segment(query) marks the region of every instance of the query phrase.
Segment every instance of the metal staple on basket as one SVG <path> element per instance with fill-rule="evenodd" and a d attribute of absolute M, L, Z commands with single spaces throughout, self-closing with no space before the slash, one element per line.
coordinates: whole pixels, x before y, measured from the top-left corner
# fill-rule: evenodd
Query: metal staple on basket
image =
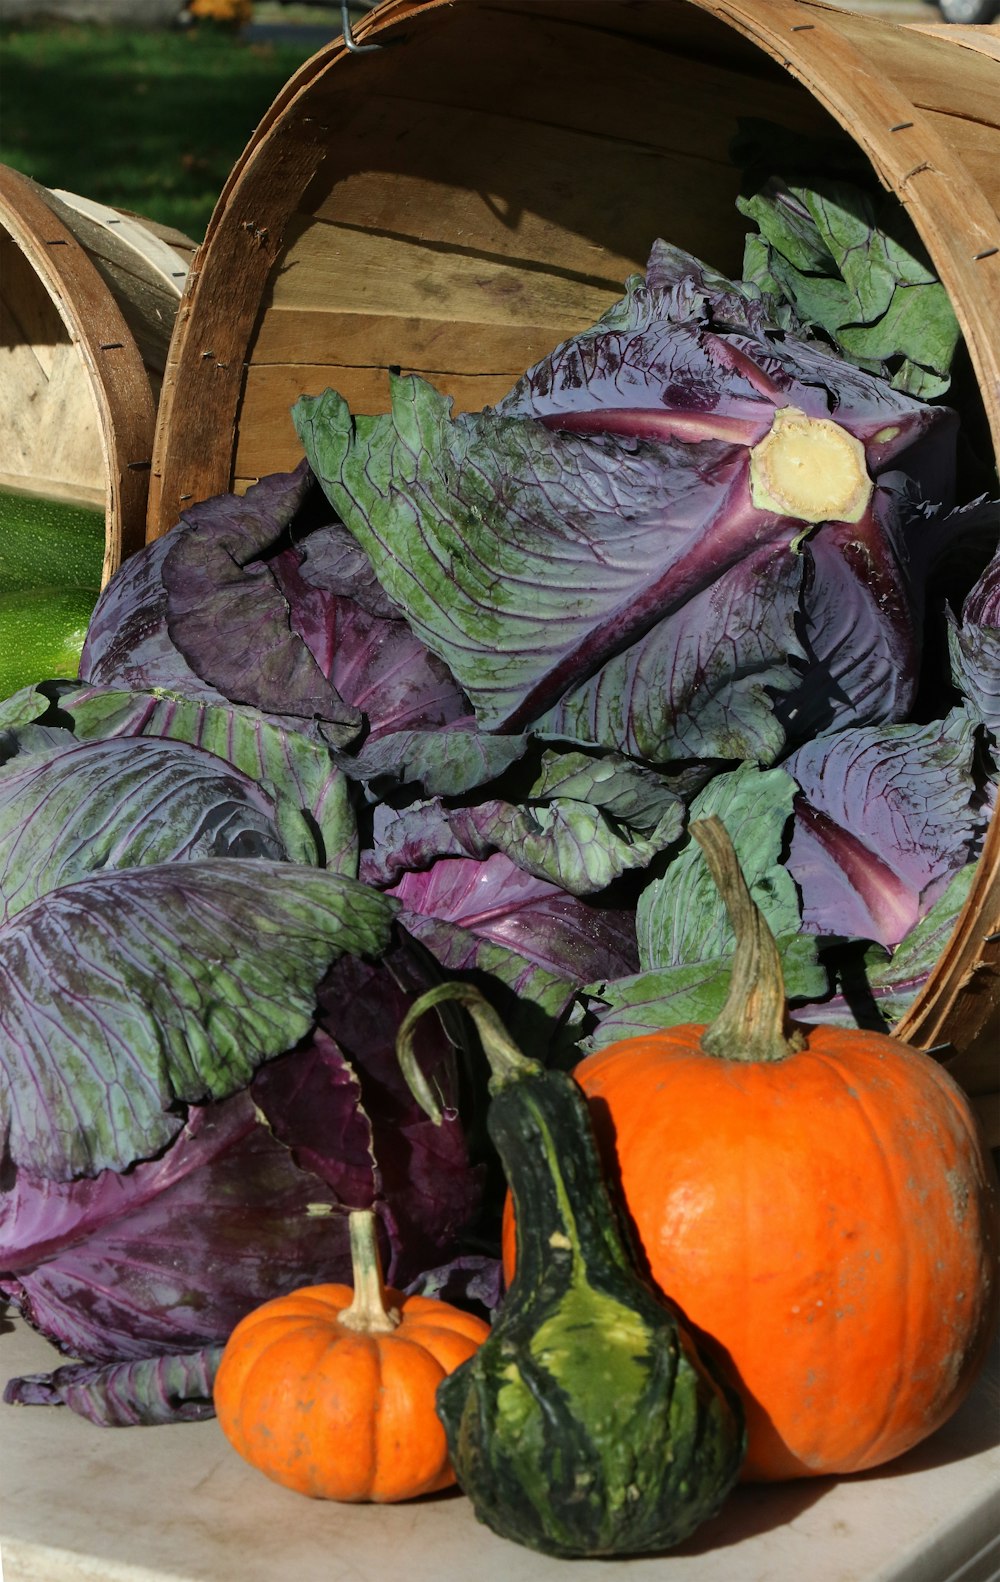
<path fill-rule="evenodd" d="M 350 9 L 349 0 L 341 0 L 341 16 L 343 41 L 347 50 L 352 53 L 363 53 L 376 51 L 384 47 L 376 43 L 360 44 L 354 39 L 350 15 Z M 364 6 L 367 11 L 372 8 L 375 0 L 371 0 Z"/>

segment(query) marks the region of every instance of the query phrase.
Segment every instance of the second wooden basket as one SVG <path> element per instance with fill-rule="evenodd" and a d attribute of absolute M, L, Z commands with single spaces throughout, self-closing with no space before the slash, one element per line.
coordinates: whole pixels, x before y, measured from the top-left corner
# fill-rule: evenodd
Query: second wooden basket
<path fill-rule="evenodd" d="M 102 508 L 105 515 L 104 581 L 143 543 L 156 407 L 165 361 L 194 243 L 178 232 L 63 190 L 55 192 L 0 164 L 0 486 Z"/>

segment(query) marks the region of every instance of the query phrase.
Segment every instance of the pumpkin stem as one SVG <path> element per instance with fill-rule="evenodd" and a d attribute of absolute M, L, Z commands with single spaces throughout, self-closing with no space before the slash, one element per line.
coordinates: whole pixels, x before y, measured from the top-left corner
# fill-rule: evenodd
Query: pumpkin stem
<path fill-rule="evenodd" d="M 348 1218 L 354 1289 L 353 1301 L 339 1313 L 339 1323 L 352 1330 L 368 1333 L 390 1333 L 399 1325 L 401 1316 L 398 1310 L 388 1307 L 377 1241 L 375 1215 L 371 1209 L 350 1211 Z"/>
<path fill-rule="evenodd" d="M 778 1061 L 804 1047 L 805 1036 L 789 1024 L 780 956 L 772 932 L 750 894 L 728 831 L 716 815 L 691 823 L 690 832 L 700 846 L 733 926 L 736 942 L 727 997 L 723 1007 L 701 1036 L 702 1050 L 720 1058 L 753 1062 Z"/>
<path fill-rule="evenodd" d="M 445 1001 L 456 1001 L 462 1004 L 472 1017 L 491 1070 L 490 1091 L 495 1092 L 509 1080 L 542 1069 L 537 1063 L 526 1056 L 511 1039 L 499 1017 L 479 990 L 469 983 L 458 981 L 446 981 L 425 992 L 410 1007 L 397 1033 L 396 1052 L 402 1072 L 415 1098 L 436 1125 L 441 1125 L 443 1117 L 441 1107 L 415 1057 L 413 1043 L 416 1024 L 425 1013 Z"/>

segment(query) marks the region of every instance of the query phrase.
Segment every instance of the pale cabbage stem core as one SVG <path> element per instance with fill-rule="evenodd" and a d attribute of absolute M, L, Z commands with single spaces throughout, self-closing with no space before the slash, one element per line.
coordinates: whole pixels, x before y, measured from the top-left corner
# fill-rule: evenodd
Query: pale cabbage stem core
<path fill-rule="evenodd" d="M 867 509 L 874 485 L 867 471 L 865 449 L 860 441 L 832 419 L 810 417 L 795 407 L 778 408 L 768 434 L 750 451 L 750 487 L 753 506 L 812 524 L 828 521 L 859 522 Z"/>

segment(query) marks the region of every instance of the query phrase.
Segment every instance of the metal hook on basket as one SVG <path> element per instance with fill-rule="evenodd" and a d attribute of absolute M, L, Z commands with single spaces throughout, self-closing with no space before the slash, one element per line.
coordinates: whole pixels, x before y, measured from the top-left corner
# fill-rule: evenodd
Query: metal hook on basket
<path fill-rule="evenodd" d="M 341 0 L 341 16 L 343 41 L 347 50 L 352 53 L 364 53 L 379 50 L 382 46 L 378 44 L 359 44 L 354 39 L 350 17 L 349 0 Z"/>

